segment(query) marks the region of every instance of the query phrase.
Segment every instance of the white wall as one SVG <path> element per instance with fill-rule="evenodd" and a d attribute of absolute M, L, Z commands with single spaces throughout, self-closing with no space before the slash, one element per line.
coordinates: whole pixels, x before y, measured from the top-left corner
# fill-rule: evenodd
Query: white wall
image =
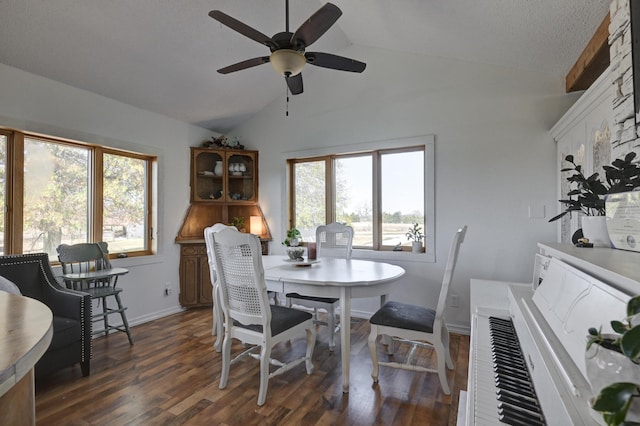
<path fill-rule="evenodd" d="M 130 323 L 135 324 L 178 311 L 178 285 L 179 247 L 174 241 L 189 203 L 189 146 L 197 145 L 214 134 L 203 129 L 134 107 L 0 64 L 0 126 L 9 127 L 133 150 L 158 156 L 159 178 L 159 228 L 154 236 L 158 243 L 158 254 L 154 256 L 114 260 L 113 265 L 129 268 L 131 273 L 119 280 L 119 285 L 124 288 L 123 300 L 128 307 L 127 315 Z M 174 290 L 171 296 L 163 295 L 166 282 L 170 282 Z"/>
<path fill-rule="evenodd" d="M 279 242 L 284 238 L 286 223 L 286 195 L 283 182 L 287 152 L 431 134 L 435 134 L 436 190 L 436 263 L 417 262 L 408 254 L 409 261 L 392 261 L 406 268 L 407 274 L 391 295 L 392 299 L 435 307 L 450 242 L 455 230 L 464 223 L 470 226 L 462 249 L 452 291 L 461 297 L 460 308 L 449 308 L 448 321 L 458 331 L 469 330 L 469 278 L 523 281 L 531 280 L 536 241 L 555 241 L 555 226 L 546 222 L 557 209 L 555 145 L 548 131 L 575 100 L 578 95 L 564 95 L 562 80 L 537 73 L 353 46 L 341 54 L 365 61 L 369 65 L 362 75 L 309 67 L 304 70 L 304 94 L 291 97 L 289 117 L 285 117 L 285 95 L 231 133 L 238 136 L 244 144 L 260 150 L 260 201 L 274 239 L 271 245 L 272 252 L 282 252 Z M 354 300 L 354 315 L 367 316 L 376 309 L 376 300 Z M 547 211 L 544 218 L 529 219 L 529 206 Z M 408 185 L 404 190 L 410 197 L 411 189 Z"/>

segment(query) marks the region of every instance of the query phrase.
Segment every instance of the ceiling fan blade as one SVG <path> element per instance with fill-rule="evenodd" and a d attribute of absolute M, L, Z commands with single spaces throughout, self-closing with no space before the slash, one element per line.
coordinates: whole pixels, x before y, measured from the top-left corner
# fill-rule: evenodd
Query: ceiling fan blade
<path fill-rule="evenodd" d="M 361 62 L 353 59 L 331 54 L 318 52 L 308 52 L 304 54 L 307 59 L 307 63 L 321 67 L 350 72 L 362 73 L 366 67 L 366 63 Z"/>
<path fill-rule="evenodd" d="M 236 63 L 220 69 L 216 72 L 223 74 L 227 74 L 249 68 L 257 66 L 266 63 L 270 62 L 269 56 L 262 57 L 258 57 Z"/>
<path fill-rule="evenodd" d="M 213 10 L 209 12 L 209 16 L 237 32 L 272 49 L 277 49 L 279 46 L 268 36 L 232 17 L 218 10 Z"/>
<path fill-rule="evenodd" d="M 337 20 L 342 15 L 342 11 L 336 6 L 330 3 L 326 3 L 296 30 L 291 39 L 291 44 L 296 49 L 308 47 L 327 31 Z"/>
<path fill-rule="evenodd" d="M 289 77 L 285 77 L 287 85 L 289 88 L 290 92 L 294 95 L 301 94 L 303 91 L 303 84 L 302 75 L 300 72 L 299 74 Z"/>

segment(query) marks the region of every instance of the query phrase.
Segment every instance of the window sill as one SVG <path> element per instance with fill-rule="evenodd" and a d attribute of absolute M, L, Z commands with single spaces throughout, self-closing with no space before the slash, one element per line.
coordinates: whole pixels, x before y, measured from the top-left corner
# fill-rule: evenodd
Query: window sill
<path fill-rule="evenodd" d="M 122 267 L 126 268 L 153 264 L 164 263 L 165 259 L 165 255 L 152 254 L 154 255 L 135 256 L 124 258 L 120 258 L 110 259 L 112 266 Z"/>
<path fill-rule="evenodd" d="M 381 251 L 358 249 L 353 249 L 352 254 L 352 258 L 356 259 L 367 260 L 392 261 L 399 262 L 397 261 L 408 262 L 431 263 L 435 263 L 435 258 L 434 254 L 430 253 L 397 252 L 391 251 Z"/>

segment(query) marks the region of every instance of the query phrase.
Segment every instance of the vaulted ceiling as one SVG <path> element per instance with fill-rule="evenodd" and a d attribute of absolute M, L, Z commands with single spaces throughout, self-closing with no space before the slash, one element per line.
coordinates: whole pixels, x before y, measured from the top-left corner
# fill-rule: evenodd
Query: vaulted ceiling
<path fill-rule="evenodd" d="M 270 36 L 284 30 L 285 0 L 48 0 L 0 0 L 0 62 L 141 108 L 159 113 L 222 133 L 249 118 L 285 92 L 285 83 L 268 64 L 226 75 L 218 74 L 215 70 L 242 60 L 268 54 L 267 48 L 227 28 L 208 16 L 210 10 L 218 9 Z M 332 0 L 344 14 L 310 50 L 338 54 L 351 44 L 423 55 L 429 55 L 538 71 L 556 75 L 560 82 L 576 60 L 607 13 L 611 0 Z M 292 31 L 325 3 L 317 0 L 290 0 L 290 25 Z M 308 66 L 303 70 L 305 85 L 313 84 L 314 74 L 323 72 L 341 74 L 337 71 Z M 367 57 L 354 58 L 367 63 Z"/>

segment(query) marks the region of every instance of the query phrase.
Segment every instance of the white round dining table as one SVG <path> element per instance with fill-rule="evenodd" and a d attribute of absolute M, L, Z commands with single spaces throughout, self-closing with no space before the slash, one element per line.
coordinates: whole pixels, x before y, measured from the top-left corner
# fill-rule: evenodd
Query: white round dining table
<path fill-rule="evenodd" d="M 272 255 L 262 257 L 266 285 L 268 290 L 280 293 L 297 293 L 309 296 L 340 298 L 340 321 L 341 355 L 343 382 L 343 393 L 349 393 L 350 337 L 351 298 L 380 297 L 380 307 L 386 302 L 390 290 L 397 280 L 404 275 L 405 271 L 402 267 L 382 262 L 363 260 L 352 260 L 324 258 L 308 266 L 300 266 L 282 256 Z"/>

